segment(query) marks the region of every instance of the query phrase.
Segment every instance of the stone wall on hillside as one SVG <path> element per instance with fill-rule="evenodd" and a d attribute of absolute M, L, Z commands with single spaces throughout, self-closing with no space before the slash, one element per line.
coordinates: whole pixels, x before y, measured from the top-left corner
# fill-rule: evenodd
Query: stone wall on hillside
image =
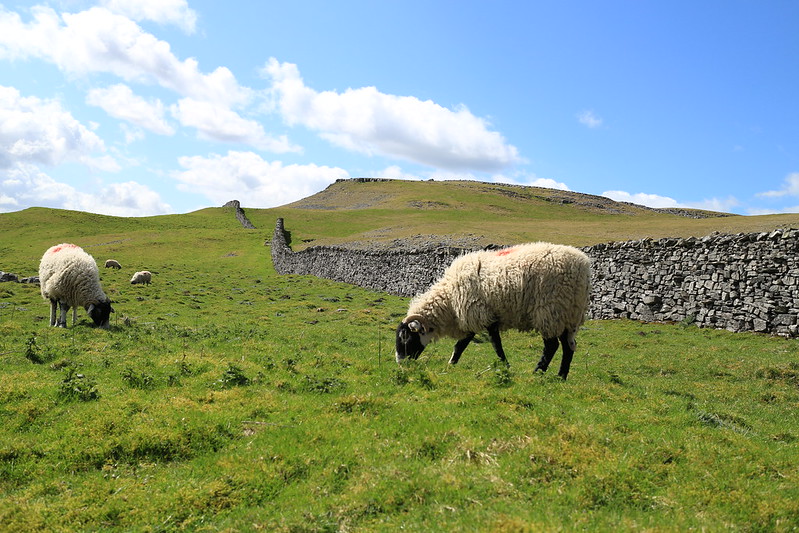
<path fill-rule="evenodd" d="M 731 235 L 715 234 L 702 238 L 643 240 L 603 244 L 582 248 L 592 259 L 592 301 L 589 314 L 593 319 L 626 318 L 645 321 L 669 321 L 693 323 L 703 327 L 725 328 L 734 331 L 754 331 L 790 336 L 798 335 L 797 314 L 799 310 L 799 229 L 778 229 L 773 232 Z M 423 246 L 406 249 L 374 249 L 316 246 L 297 252 L 291 251 L 282 219 L 278 219 L 271 244 L 272 261 L 277 272 L 283 274 L 308 274 L 403 296 L 410 296 L 426 290 L 456 257 L 475 248 Z"/>
<path fill-rule="evenodd" d="M 379 250 L 359 249 L 336 246 L 314 246 L 298 252 L 293 252 L 289 246 L 282 219 L 278 219 L 271 244 L 271 254 L 274 267 L 279 274 L 304 274 L 349 283 L 366 288 L 403 296 L 412 296 L 429 287 L 455 258 L 470 250 L 456 247 L 425 247 L 397 250 Z"/>
<path fill-rule="evenodd" d="M 231 200 L 223 205 L 222 207 L 227 208 L 229 207 L 234 209 L 236 218 L 242 226 L 246 229 L 255 229 L 255 227 L 247 217 L 239 201 L 237 200 Z"/>

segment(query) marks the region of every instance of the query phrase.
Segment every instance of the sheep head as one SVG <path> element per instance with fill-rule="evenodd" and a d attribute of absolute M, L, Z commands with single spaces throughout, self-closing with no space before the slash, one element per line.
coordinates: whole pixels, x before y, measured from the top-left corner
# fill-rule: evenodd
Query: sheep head
<path fill-rule="evenodd" d="M 93 321 L 95 325 L 103 329 L 109 329 L 110 325 L 110 313 L 115 312 L 111 305 L 111 300 L 89 304 L 86 308 L 87 313 Z"/>
<path fill-rule="evenodd" d="M 397 328 L 396 335 L 396 349 L 395 356 L 398 363 L 406 358 L 417 359 L 427 345 L 432 339 L 432 329 L 426 319 L 421 315 L 409 315 L 401 322 Z"/>

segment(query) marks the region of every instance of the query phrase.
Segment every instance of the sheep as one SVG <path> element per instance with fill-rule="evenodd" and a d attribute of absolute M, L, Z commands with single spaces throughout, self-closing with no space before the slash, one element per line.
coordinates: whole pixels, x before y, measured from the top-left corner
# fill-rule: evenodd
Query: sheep
<path fill-rule="evenodd" d="M 96 326 L 108 330 L 110 321 L 110 313 L 114 311 L 110 301 L 101 288 L 98 268 L 94 259 L 80 247 L 73 244 L 63 243 L 49 248 L 41 258 L 39 269 L 40 288 L 43 298 L 50 300 L 50 326 L 67 327 L 67 312 L 73 307 L 73 327 L 77 321 L 77 308 L 82 305 Z M 60 306 L 60 317 L 56 319 L 56 308 Z"/>
<path fill-rule="evenodd" d="M 121 269 L 122 268 L 119 262 L 113 259 L 107 259 L 105 263 L 105 268 Z"/>
<path fill-rule="evenodd" d="M 501 343 L 500 332 L 506 329 L 540 332 L 544 340 L 543 354 L 535 370 L 545 372 L 560 343 L 563 348 L 559 376 L 565 380 L 576 348 L 575 334 L 585 320 L 590 298 L 590 259 L 581 251 L 573 247 L 541 242 L 519 245 L 498 250 L 486 250 L 469 253 L 454 260 L 441 277 L 431 288 L 411 301 L 407 314 L 396 330 L 396 359 L 398 363 L 408 357 L 416 359 L 430 342 L 445 336 L 457 339 L 449 364 L 455 364 L 478 331 L 487 330 L 493 347 L 501 361 L 508 365 Z"/>
<path fill-rule="evenodd" d="M 134 274 L 130 281 L 131 284 L 145 284 L 149 285 L 151 281 L 152 274 L 148 271 L 139 271 Z"/>

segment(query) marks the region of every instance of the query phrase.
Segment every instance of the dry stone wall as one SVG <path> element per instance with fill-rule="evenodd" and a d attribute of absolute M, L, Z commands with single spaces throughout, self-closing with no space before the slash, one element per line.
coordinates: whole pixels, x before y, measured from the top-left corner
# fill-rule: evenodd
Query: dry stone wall
<path fill-rule="evenodd" d="M 699 326 L 797 336 L 799 305 L 799 229 L 778 229 L 773 232 L 731 235 L 713 234 L 702 238 L 645 240 L 600 244 L 582 249 L 592 258 L 592 299 L 590 317 L 596 319 L 623 318 L 646 321 L 668 321 L 694 323 Z M 282 220 L 278 218 L 271 245 L 272 258 L 276 271 L 282 274 L 308 274 L 403 296 L 410 296 L 426 290 L 455 258 L 475 248 L 429 246 L 398 250 L 369 250 L 340 247 L 313 247 L 297 252 L 290 250 Z"/>

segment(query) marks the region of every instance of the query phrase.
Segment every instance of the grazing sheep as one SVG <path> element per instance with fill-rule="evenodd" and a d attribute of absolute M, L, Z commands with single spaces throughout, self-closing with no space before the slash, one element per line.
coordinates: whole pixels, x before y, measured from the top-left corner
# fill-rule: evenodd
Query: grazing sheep
<path fill-rule="evenodd" d="M 590 259 L 582 252 L 573 247 L 546 243 L 531 243 L 493 251 L 478 251 L 456 258 L 430 290 L 412 299 L 406 317 L 396 330 L 396 358 L 398 363 L 407 357 L 416 359 L 430 342 L 446 336 L 457 339 L 449 364 L 455 364 L 478 331 L 487 330 L 498 357 L 507 364 L 500 337 L 501 330 L 539 331 L 544 340 L 544 350 L 536 370 L 546 371 L 561 342 L 563 350 L 559 376 L 566 380 L 576 345 L 575 334 L 584 321 L 589 304 L 590 288 Z"/>
<path fill-rule="evenodd" d="M 105 268 L 121 269 L 122 268 L 119 262 L 113 259 L 107 259 L 105 263 Z"/>
<path fill-rule="evenodd" d="M 151 281 L 152 274 L 148 271 L 139 271 L 134 274 L 130 281 L 131 284 L 145 284 L 149 285 Z"/>
<path fill-rule="evenodd" d="M 49 248 L 44 254 L 40 262 L 39 275 L 42 296 L 51 302 L 50 326 L 67 327 L 67 312 L 73 307 L 73 327 L 77 320 L 77 308 L 83 305 L 94 324 L 104 329 L 109 329 L 110 315 L 113 311 L 110 300 L 103 291 L 100 284 L 98 267 L 94 259 L 81 248 L 73 244 L 64 243 Z M 56 307 L 60 307 L 60 317 L 56 320 Z"/>

